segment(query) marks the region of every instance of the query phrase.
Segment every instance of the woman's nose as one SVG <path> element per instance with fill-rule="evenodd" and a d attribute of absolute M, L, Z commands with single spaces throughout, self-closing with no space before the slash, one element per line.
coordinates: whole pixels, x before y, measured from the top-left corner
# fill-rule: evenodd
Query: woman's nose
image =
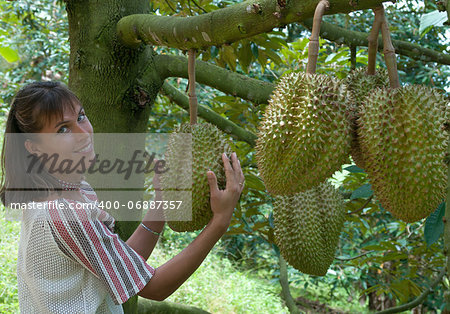
<path fill-rule="evenodd" d="M 89 122 L 87 123 L 77 123 L 72 132 L 73 136 L 74 134 L 77 142 L 82 143 L 87 142 L 85 141 L 90 141 L 91 133 L 92 135 L 93 131 L 91 124 Z"/>
<path fill-rule="evenodd" d="M 83 123 L 76 123 L 75 127 L 73 131 L 75 133 L 84 133 L 89 134 L 93 133 L 93 129 L 91 123 L 88 121 L 87 121 Z"/>

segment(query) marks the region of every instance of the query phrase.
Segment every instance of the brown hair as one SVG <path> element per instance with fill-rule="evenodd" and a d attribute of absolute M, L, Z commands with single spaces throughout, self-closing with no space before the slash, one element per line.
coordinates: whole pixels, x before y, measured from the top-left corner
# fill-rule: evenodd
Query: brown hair
<path fill-rule="evenodd" d="M 61 186 L 57 179 L 44 170 L 37 172 L 27 172 L 30 154 L 25 147 L 25 141 L 29 139 L 33 140 L 33 133 L 39 133 L 46 124 L 56 118 L 63 119 L 65 109 L 75 110 L 75 104 L 79 103 L 78 98 L 64 85 L 58 82 L 34 82 L 23 87 L 16 95 L 11 105 L 6 124 L 1 157 L 1 166 L 2 174 L 0 192 L 0 199 L 5 206 L 9 206 L 11 202 L 23 203 L 47 197 L 51 191 L 61 191 Z"/>

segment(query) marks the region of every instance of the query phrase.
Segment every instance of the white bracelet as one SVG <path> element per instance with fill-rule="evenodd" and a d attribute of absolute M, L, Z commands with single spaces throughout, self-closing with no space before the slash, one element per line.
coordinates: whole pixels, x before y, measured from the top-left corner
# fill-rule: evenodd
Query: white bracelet
<path fill-rule="evenodd" d="M 160 233 L 156 232 L 157 231 L 154 231 L 148 227 L 146 226 L 141 222 L 141 224 L 140 224 L 143 228 L 157 236 L 160 236 Z"/>

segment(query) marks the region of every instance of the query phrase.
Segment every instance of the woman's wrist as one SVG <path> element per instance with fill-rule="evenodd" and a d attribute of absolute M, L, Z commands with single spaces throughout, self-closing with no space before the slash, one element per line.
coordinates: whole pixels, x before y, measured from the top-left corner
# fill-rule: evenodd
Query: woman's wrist
<path fill-rule="evenodd" d="M 218 228 L 222 229 L 224 234 L 226 232 L 231 222 L 231 216 L 222 214 L 214 214 L 211 220 L 211 224 Z"/>
<path fill-rule="evenodd" d="M 164 221 L 145 221 L 144 219 L 141 223 L 145 225 L 145 226 L 158 233 L 161 233 L 164 227 L 165 223 Z"/>

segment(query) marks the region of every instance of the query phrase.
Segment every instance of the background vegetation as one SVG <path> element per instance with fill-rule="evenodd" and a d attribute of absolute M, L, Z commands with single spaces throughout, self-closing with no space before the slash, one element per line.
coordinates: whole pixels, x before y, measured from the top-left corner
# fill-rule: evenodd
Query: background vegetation
<path fill-rule="evenodd" d="M 332 180 L 345 197 L 349 214 L 339 246 L 336 259 L 325 278 L 305 275 L 289 267 L 288 272 L 292 293 L 302 308 L 320 312 L 324 306 L 354 313 L 384 308 L 408 302 L 422 293 L 444 265 L 443 242 L 436 217 L 442 214 L 443 206 L 437 209 L 431 220 L 408 224 L 396 220 L 381 207 L 374 196 L 365 172 L 348 163 Z M 270 242 L 273 225 L 271 202 L 258 175 L 252 149 L 247 143 L 237 141 L 234 148 L 240 157 L 246 176 L 246 187 L 240 205 L 236 210 L 229 232 L 197 272 L 168 300 L 197 306 L 211 312 L 240 313 L 268 312 L 275 313 L 288 312 L 280 297 L 278 251 Z M 50 0 L 28 1 L 0 1 L 0 81 L 3 89 L 0 98 L 1 114 L 4 118 L 14 93 L 23 85 L 32 80 L 59 80 L 67 83 L 69 58 L 68 25 L 63 2 Z M 291 26 L 220 47 L 214 47 L 202 52 L 199 58 L 240 73 L 274 83 L 286 71 L 305 68 L 307 57 L 308 29 L 301 25 Z M 416 43 L 448 54 L 448 31 L 444 26 L 419 29 L 422 14 L 436 10 L 435 2 L 429 1 L 406 0 L 386 8 L 393 38 Z M 0 312 L 18 312 L 15 266 L 20 227 L 20 223 L 4 221 L 0 216 L 0 264 Z M 255 132 L 265 106 L 253 104 L 208 87 L 197 85 L 199 102 L 249 130 Z M 429 85 L 448 93 L 450 67 L 431 62 L 426 63 L 404 56 L 398 56 L 400 78 L 402 82 Z M 317 72 L 341 78 L 346 77 L 352 67 L 349 47 L 322 40 Z M 148 124 L 149 132 L 170 132 L 177 124 L 188 120 L 186 112 L 160 93 Z M 152 1 L 154 13 L 159 14 L 195 15 L 230 5 L 234 1 L 174 1 Z M 166 230 L 163 239 L 148 262 L 155 266 L 160 265 L 191 241 L 196 233 L 178 234 Z M 357 12 L 353 14 L 328 16 L 325 20 L 345 28 L 365 32 L 370 28 L 373 18 L 371 12 Z M 445 282 L 426 298 L 420 311 L 438 312 L 444 308 L 443 296 L 450 283 Z M 355 66 L 367 65 L 367 48 L 358 46 Z M 185 79 L 170 79 L 180 90 L 184 90 L 187 83 Z M 177 49 L 155 48 L 159 53 L 182 54 Z M 379 66 L 384 67 L 383 59 L 379 56 Z"/>

